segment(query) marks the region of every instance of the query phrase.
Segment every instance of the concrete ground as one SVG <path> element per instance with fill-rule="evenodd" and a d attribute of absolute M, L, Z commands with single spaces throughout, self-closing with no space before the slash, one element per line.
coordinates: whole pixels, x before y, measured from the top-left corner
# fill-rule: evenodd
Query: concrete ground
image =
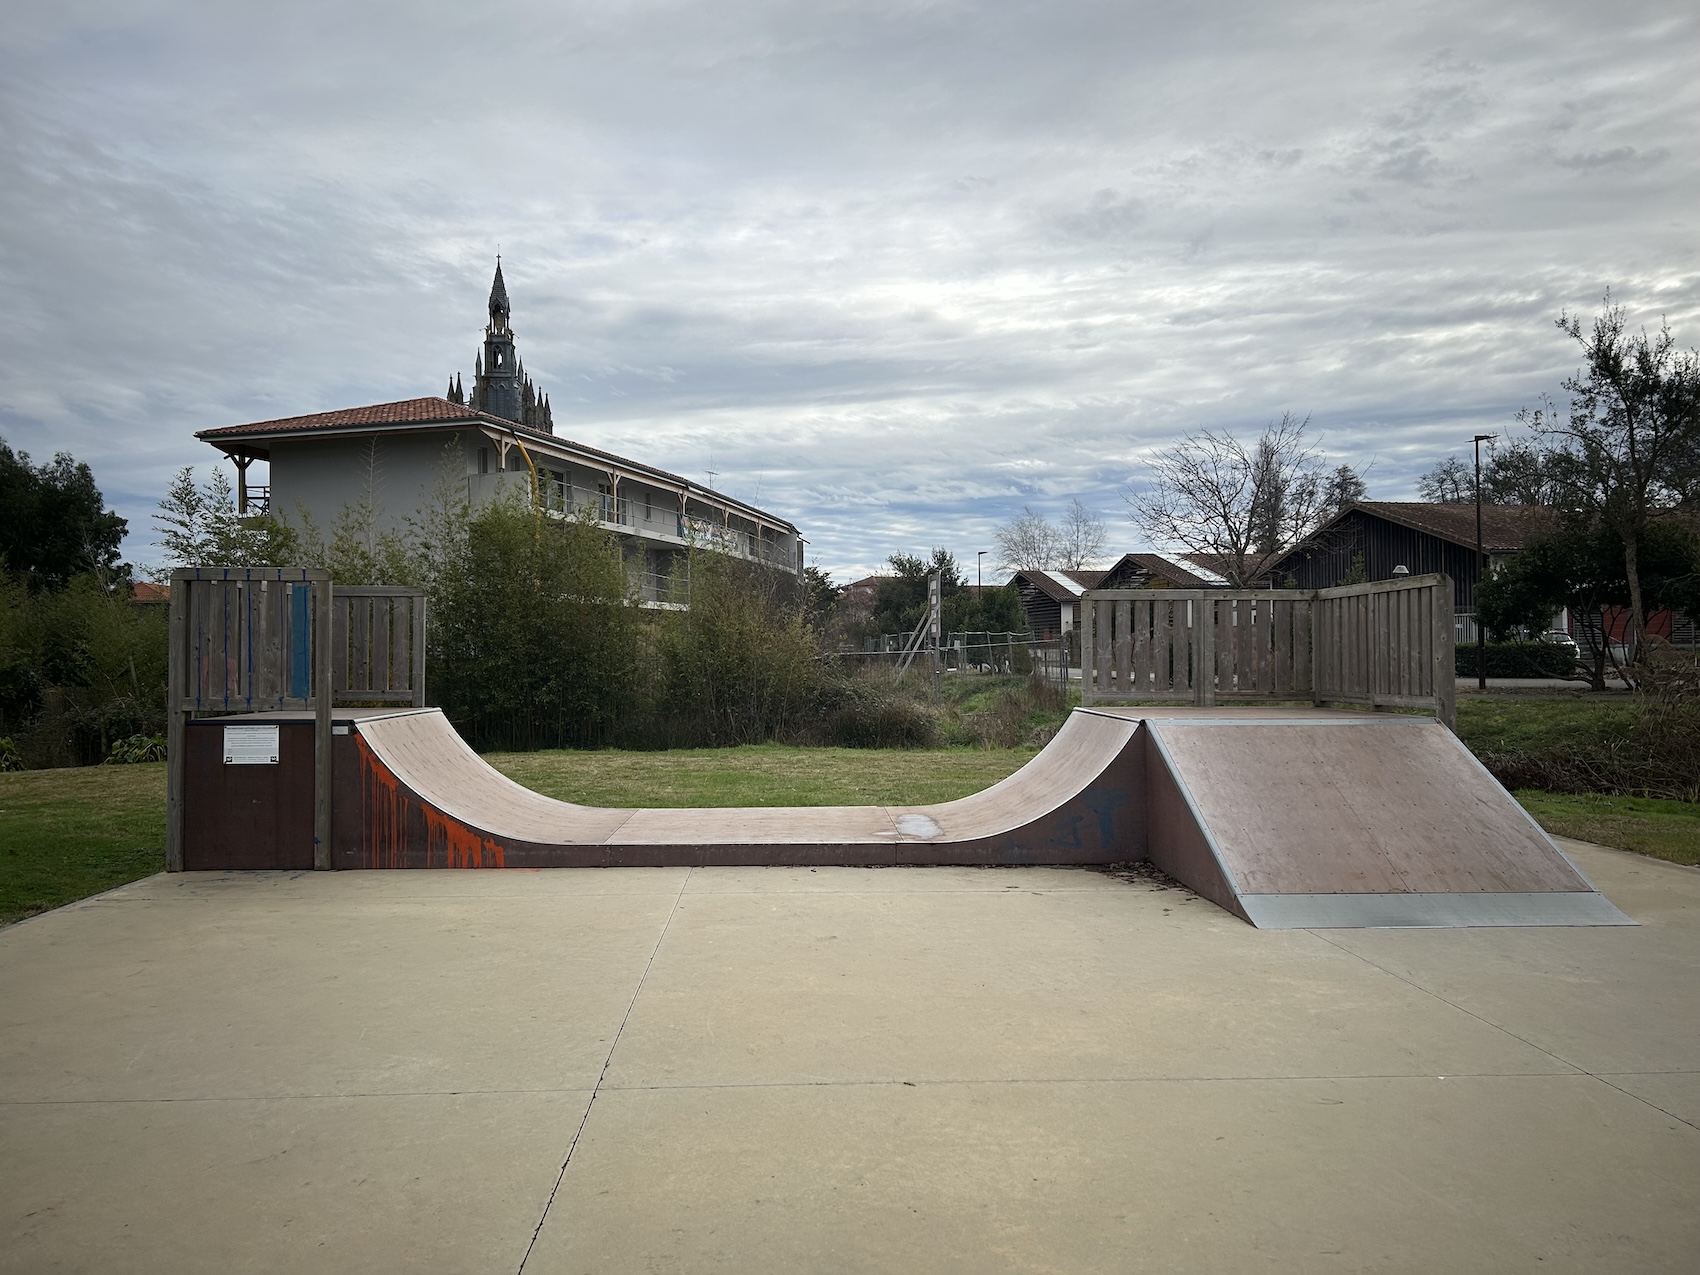
<path fill-rule="evenodd" d="M 1259 932 L 1185 892 L 1078 870 L 661 869 L 158 876 L 0 932 L 0 1271 L 740 1271 L 1685 1271 L 1700 1266 L 1700 871 L 1574 845 L 1574 856 L 1639 929 Z"/>

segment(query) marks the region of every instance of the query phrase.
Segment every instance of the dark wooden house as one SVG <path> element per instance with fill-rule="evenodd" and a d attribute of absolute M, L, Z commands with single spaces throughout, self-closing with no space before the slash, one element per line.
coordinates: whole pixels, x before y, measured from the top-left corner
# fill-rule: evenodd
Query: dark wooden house
<path fill-rule="evenodd" d="M 1310 537 L 1276 559 L 1267 573 L 1271 587 L 1326 588 L 1342 584 L 1359 561 L 1368 580 L 1391 579 L 1401 566 L 1414 575 L 1443 572 L 1454 580 L 1456 610 L 1471 610 L 1479 566 L 1476 550 L 1476 511 L 1474 505 L 1413 502 L 1361 502 L 1347 508 Z M 1483 544 L 1490 562 L 1515 555 L 1549 513 L 1539 506 L 1489 505 L 1482 510 Z"/>
<path fill-rule="evenodd" d="M 1077 628 L 1079 600 L 1085 590 L 1099 587 L 1106 574 L 1103 570 L 1023 570 L 1016 572 L 1008 583 L 1017 589 L 1030 632 L 1035 638 L 1052 639 Z"/>

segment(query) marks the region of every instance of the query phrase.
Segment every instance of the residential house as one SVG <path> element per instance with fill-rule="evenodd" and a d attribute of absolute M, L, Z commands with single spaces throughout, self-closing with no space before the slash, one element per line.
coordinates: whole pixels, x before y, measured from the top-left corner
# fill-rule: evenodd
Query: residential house
<path fill-rule="evenodd" d="M 307 517 L 328 534 L 343 509 L 371 501 L 383 529 L 400 530 L 425 507 L 445 479 L 462 489 L 475 508 L 511 491 L 531 496 L 557 517 L 584 511 L 620 539 L 634 583 L 647 600 L 663 597 L 687 547 L 702 545 L 801 576 L 804 568 L 803 541 L 792 522 L 671 472 L 557 436 L 548 397 L 539 394 L 515 352 L 506 289 L 498 263 L 470 403 L 457 376 L 444 397 L 419 398 L 205 430 L 196 436 L 225 453 L 237 465 L 241 511 L 268 510 L 298 525 Z M 270 479 L 264 487 L 249 485 L 249 467 L 265 461 Z"/>

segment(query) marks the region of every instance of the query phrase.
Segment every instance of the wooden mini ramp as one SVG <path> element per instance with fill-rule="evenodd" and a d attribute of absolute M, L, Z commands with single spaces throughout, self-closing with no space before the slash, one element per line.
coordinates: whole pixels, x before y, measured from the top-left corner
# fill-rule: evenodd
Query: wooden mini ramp
<path fill-rule="evenodd" d="M 351 720 L 337 763 L 335 859 L 342 868 L 832 865 L 1097 864 L 1145 859 L 1259 928 L 1630 923 L 1598 893 L 1445 727 L 1429 719 L 1307 710 L 1094 708 L 1075 711 L 1050 745 L 1017 773 L 979 794 L 936 805 L 709 809 L 608 809 L 556 801 L 511 782 L 476 756 L 437 709 L 369 714 Z"/>
<path fill-rule="evenodd" d="M 1047 748 L 1020 771 L 981 793 L 953 802 L 917 807 L 870 806 L 782 808 L 606 809 L 557 801 L 528 790 L 499 774 L 469 748 L 437 709 L 366 717 L 354 722 L 353 775 L 338 766 L 336 856 L 340 867 L 768 865 L 1096 864 L 1144 856 L 1144 752 L 1136 745 L 1137 720 L 1076 713 Z"/>
<path fill-rule="evenodd" d="M 1448 729 L 1429 718 L 1296 713 L 1285 716 L 1200 710 L 1181 717 L 1142 715 L 1147 756 L 1150 857 L 1158 866 L 1260 928 L 1633 924 L 1589 883 L 1536 823 Z"/>

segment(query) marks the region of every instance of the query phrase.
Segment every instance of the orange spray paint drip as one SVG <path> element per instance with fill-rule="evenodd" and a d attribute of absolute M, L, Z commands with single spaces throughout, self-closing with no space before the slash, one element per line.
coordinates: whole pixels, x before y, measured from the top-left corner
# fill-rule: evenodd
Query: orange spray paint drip
<path fill-rule="evenodd" d="M 362 856 L 366 868 L 446 867 L 451 868 L 499 868 L 505 866 L 505 849 L 499 842 L 480 834 L 409 792 L 362 738 L 358 740 L 363 803 Z M 409 825 L 424 832 L 422 857 L 410 847 Z"/>

